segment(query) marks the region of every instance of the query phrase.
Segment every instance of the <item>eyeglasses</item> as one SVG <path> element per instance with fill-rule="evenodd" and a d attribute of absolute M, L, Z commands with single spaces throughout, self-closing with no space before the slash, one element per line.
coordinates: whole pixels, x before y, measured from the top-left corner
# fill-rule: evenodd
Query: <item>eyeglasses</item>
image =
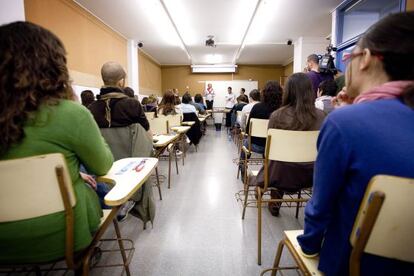
<path fill-rule="evenodd" d="M 352 59 L 356 57 L 361 56 L 365 53 L 364 52 L 360 52 L 358 53 L 344 53 L 342 58 L 342 62 L 347 63 L 349 63 Z"/>
<path fill-rule="evenodd" d="M 342 62 L 347 63 L 348 63 L 354 58 L 360 56 L 364 54 L 364 52 L 360 52 L 356 53 L 344 53 L 342 58 Z M 371 51 L 371 55 L 374 56 L 376 56 L 379 60 L 383 60 L 384 58 L 385 57 L 381 54 Z"/>

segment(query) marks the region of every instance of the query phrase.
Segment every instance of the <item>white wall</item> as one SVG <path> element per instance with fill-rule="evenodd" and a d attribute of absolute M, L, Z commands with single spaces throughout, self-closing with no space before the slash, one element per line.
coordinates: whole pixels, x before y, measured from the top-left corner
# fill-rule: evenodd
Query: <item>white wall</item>
<path fill-rule="evenodd" d="M 134 91 L 136 96 L 140 94 L 139 87 L 139 68 L 138 57 L 137 42 L 134 40 L 129 39 L 127 43 L 127 60 L 128 64 L 127 75 L 128 86 L 132 88 Z"/>
<path fill-rule="evenodd" d="M 302 72 L 305 66 L 306 66 L 307 58 L 310 54 L 318 54 L 322 55 L 326 53 L 326 48 L 329 44 L 329 41 L 324 37 L 299 37 L 299 39 L 295 42 L 294 47 L 294 67 L 293 69 L 294 73 L 298 72 Z"/>
<path fill-rule="evenodd" d="M 25 21 L 24 2 L 24 0 L 0 0 L 0 25 L 1 25 L 15 21 Z"/>

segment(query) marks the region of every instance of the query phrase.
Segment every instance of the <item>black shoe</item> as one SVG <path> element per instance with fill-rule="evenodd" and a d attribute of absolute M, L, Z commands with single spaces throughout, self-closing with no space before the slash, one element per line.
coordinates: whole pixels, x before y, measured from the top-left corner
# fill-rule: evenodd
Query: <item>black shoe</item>
<path fill-rule="evenodd" d="M 117 216 L 117 220 L 120 222 L 125 220 L 127 218 L 128 214 L 135 205 L 135 202 L 131 200 L 130 200 L 125 203 L 124 203 L 118 212 Z"/>

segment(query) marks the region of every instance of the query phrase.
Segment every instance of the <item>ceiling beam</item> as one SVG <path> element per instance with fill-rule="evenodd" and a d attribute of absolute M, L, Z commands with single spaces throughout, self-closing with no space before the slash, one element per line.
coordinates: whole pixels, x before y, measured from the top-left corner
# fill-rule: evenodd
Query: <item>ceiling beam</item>
<path fill-rule="evenodd" d="M 186 52 L 188 59 L 189 57 L 190 63 L 191 65 L 192 63 L 192 58 L 187 47 L 187 46 L 184 41 L 173 19 L 165 3 L 163 0 L 159 0 L 169 19 L 177 34 L 183 46 L 183 50 Z"/>
<path fill-rule="evenodd" d="M 246 38 L 251 26 L 254 19 L 256 15 L 262 1 L 263 0 L 258 0 L 255 8 L 253 12 L 248 25 L 244 34 L 240 45 L 233 59 L 233 64 L 237 64 L 236 63 L 240 56 L 243 49 L 244 49 L 245 43 Z"/>

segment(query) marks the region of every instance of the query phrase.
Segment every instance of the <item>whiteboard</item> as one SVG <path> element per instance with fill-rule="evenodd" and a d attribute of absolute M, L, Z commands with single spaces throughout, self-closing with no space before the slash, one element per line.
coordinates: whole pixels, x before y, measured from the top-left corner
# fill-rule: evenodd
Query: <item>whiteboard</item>
<path fill-rule="evenodd" d="M 228 93 L 227 90 L 228 87 L 232 87 L 232 90 L 237 98 L 240 94 L 240 90 L 241 88 L 245 88 L 245 94 L 248 96 L 251 90 L 256 89 L 258 89 L 258 81 L 243 80 L 223 81 L 218 81 L 210 80 L 212 81 L 207 80 L 206 82 L 205 80 L 205 90 L 207 87 L 207 83 L 211 83 L 213 88 L 215 92 L 214 105 L 214 107 L 224 107 L 225 105 L 225 95 Z"/>

